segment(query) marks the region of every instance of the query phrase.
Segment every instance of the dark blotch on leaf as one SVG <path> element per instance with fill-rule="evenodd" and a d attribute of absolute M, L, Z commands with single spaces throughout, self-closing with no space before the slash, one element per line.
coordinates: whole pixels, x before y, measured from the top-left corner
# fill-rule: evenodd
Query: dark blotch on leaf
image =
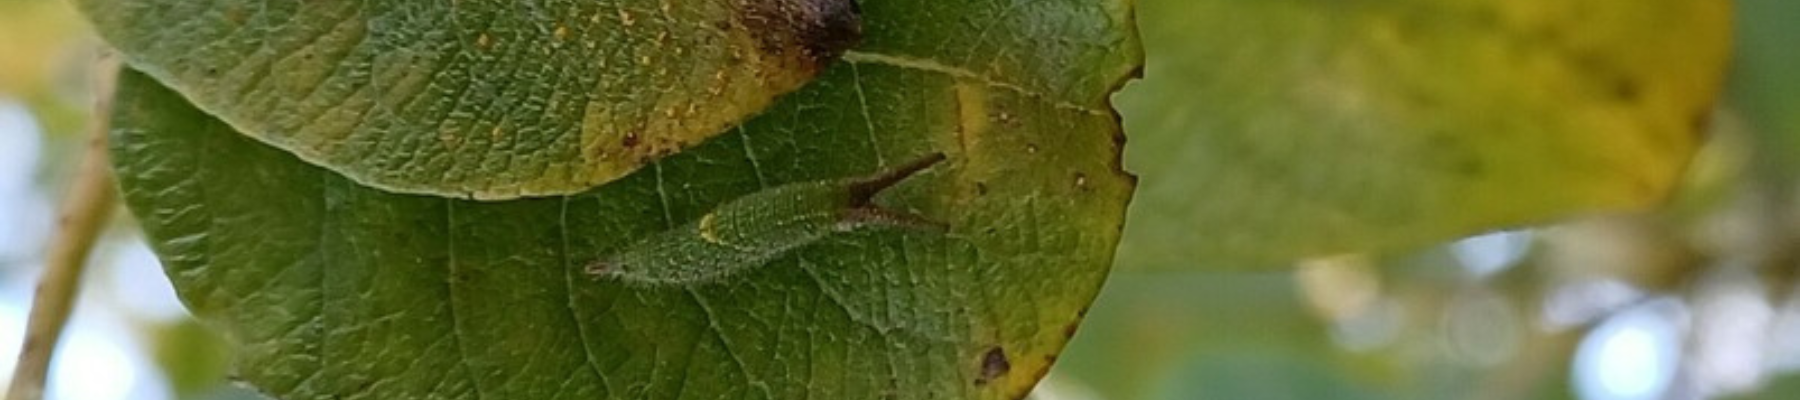
<path fill-rule="evenodd" d="M 1471 156 L 1464 156 L 1457 164 L 1457 173 L 1469 179 L 1477 178 L 1484 174 L 1485 168 L 1481 159 Z"/>
<path fill-rule="evenodd" d="M 810 72 L 817 73 L 862 39 L 861 11 L 855 0 L 740 0 L 743 13 L 741 17 L 746 28 L 759 38 L 764 52 L 772 54 L 784 54 L 794 58 Z"/>
<path fill-rule="evenodd" d="M 1635 81 L 1628 79 L 1621 78 L 1614 83 L 1613 92 L 1613 96 L 1618 100 L 1622 102 L 1636 102 L 1641 96 L 1641 89 Z"/>
<path fill-rule="evenodd" d="M 808 9 L 812 18 L 801 31 L 800 37 L 807 50 L 808 55 L 822 64 L 836 58 L 861 40 L 862 34 L 861 11 L 855 0 L 801 0 L 802 6 Z"/>
<path fill-rule="evenodd" d="M 1713 115 L 1710 109 L 1702 109 L 1691 118 L 1689 123 L 1691 128 L 1696 135 L 1704 135 L 1710 131 L 1711 124 Z"/>
<path fill-rule="evenodd" d="M 984 355 L 981 361 L 980 372 L 974 383 L 977 385 L 985 385 L 995 380 L 1009 372 L 1011 368 L 1010 362 L 1003 348 L 997 346 L 988 350 Z"/>

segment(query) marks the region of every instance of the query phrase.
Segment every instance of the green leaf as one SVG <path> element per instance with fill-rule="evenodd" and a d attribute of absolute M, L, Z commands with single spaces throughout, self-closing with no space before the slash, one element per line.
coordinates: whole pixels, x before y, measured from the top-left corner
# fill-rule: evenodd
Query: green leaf
<path fill-rule="evenodd" d="M 1800 46 L 1795 46 L 1793 38 L 1800 37 L 1800 28 L 1793 23 L 1800 17 L 1800 2 L 1781 0 L 1743 0 L 1737 4 L 1742 12 L 1737 24 L 1737 51 L 1734 58 L 1729 101 L 1734 110 L 1739 112 L 1747 129 L 1751 131 L 1758 177 L 1768 181 L 1791 197 L 1797 195 L 1795 185 L 1800 184 L 1800 134 L 1800 91 L 1800 72 L 1795 66 L 1800 65 Z"/>
<path fill-rule="evenodd" d="M 1337 1 L 1333 0 L 1147 0 L 1142 3 L 1148 76 L 1121 93 L 1119 104 L 1132 139 L 1127 149 L 1127 168 L 1144 177 L 1120 252 L 1121 266 L 1159 268 L 1225 264 L 1258 265 L 1342 252 L 1396 250 L 1492 229 L 1542 222 L 1575 214 L 1642 209 L 1656 205 L 1666 196 L 1700 141 L 1717 93 L 1730 43 L 1730 4 L 1724 1 L 1630 0 Z"/>
<path fill-rule="evenodd" d="M 364 183 L 394 191 L 492 199 L 574 193 L 622 177 L 647 163 L 724 132 L 811 79 L 860 37 L 861 24 L 854 0 L 660 0 L 412 1 L 82 0 L 77 2 L 128 61 L 245 133 Z"/>
<path fill-rule="evenodd" d="M 870 35 L 861 48 L 809 85 L 731 133 L 666 158 L 611 184 L 570 196 L 487 202 L 398 194 L 370 188 L 242 136 L 143 75 L 121 77 L 113 152 L 126 202 L 141 221 L 183 300 L 197 316 L 235 341 L 239 377 L 279 398 L 786 399 L 1015 399 L 1024 395 L 1059 353 L 1108 272 L 1133 181 L 1119 170 L 1118 121 L 1106 107 L 1106 95 L 1138 67 L 1135 37 L 1123 2 L 1067 1 L 863 2 Z M 583 267 L 638 240 L 697 219 L 718 205 L 784 183 L 859 177 L 939 151 L 950 158 L 882 193 L 876 203 L 945 224 L 948 230 L 881 229 L 839 234 L 718 283 L 691 286 L 633 287 L 591 278 Z"/>
<path fill-rule="evenodd" d="M 193 320 L 184 319 L 155 326 L 152 331 L 154 358 L 169 386 L 170 391 L 180 399 L 192 399 L 216 390 L 225 383 L 222 378 L 225 374 L 229 357 L 228 350 L 216 332 L 210 330 Z"/>
<path fill-rule="evenodd" d="M 1315 399 L 1358 400 L 1391 399 L 1398 396 L 1381 393 L 1356 380 L 1342 369 L 1333 369 L 1321 362 L 1318 355 L 1304 352 L 1261 349 L 1237 349 L 1196 357 L 1169 373 L 1170 377 L 1151 399 L 1166 400 L 1220 400 L 1243 399 L 1276 400 L 1311 400 Z"/>
<path fill-rule="evenodd" d="M 1727 400 L 1774 400 L 1792 397 L 1794 393 L 1800 393 L 1800 375 L 1792 375 L 1793 371 L 1783 371 L 1784 375 L 1770 377 L 1751 393 L 1740 393 L 1723 398 Z"/>

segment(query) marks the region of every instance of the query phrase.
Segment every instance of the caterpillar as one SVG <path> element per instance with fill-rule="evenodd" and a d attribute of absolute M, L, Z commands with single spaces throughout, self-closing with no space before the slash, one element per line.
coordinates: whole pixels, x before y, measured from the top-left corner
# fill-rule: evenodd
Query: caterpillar
<path fill-rule="evenodd" d="M 872 202 L 875 195 L 944 160 L 943 153 L 935 153 L 914 161 L 865 177 L 802 182 L 773 187 L 726 202 L 699 218 L 674 229 L 652 234 L 587 266 L 586 272 L 592 276 L 633 284 L 649 286 L 703 284 L 716 281 L 770 263 L 788 252 L 807 246 L 832 235 L 878 226 L 925 228 L 941 230 L 944 226 L 916 215 L 884 209 Z"/>

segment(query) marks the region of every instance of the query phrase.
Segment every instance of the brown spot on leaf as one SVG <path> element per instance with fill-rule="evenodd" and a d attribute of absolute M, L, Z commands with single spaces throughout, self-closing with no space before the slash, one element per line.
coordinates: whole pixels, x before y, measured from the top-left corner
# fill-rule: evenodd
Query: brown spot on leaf
<path fill-rule="evenodd" d="M 1612 90 L 1614 97 L 1621 102 L 1635 102 L 1642 96 L 1641 89 L 1638 83 L 1630 79 L 1624 78 L 1620 78 L 1614 81 Z"/>
<path fill-rule="evenodd" d="M 809 75 L 815 74 L 862 39 L 862 26 L 859 7 L 855 0 L 739 0 L 739 21 L 758 41 L 764 53 L 790 58 Z"/>
<path fill-rule="evenodd" d="M 243 26 L 247 20 L 247 14 L 243 8 L 238 6 L 227 6 L 223 13 L 226 20 L 231 24 L 235 26 Z"/>
<path fill-rule="evenodd" d="M 885 400 L 898 399 L 901 389 L 898 380 L 894 378 L 889 378 L 886 385 L 881 392 L 881 398 Z"/>
<path fill-rule="evenodd" d="M 979 374 L 974 382 L 977 385 L 985 385 L 1003 376 L 1010 371 L 1012 366 L 1003 348 L 996 346 L 984 353 L 981 361 Z"/>
<path fill-rule="evenodd" d="M 1713 113 L 1708 109 L 1703 109 L 1692 116 L 1689 122 L 1691 130 L 1697 135 L 1704 135 L 1710 131 Z"/>
<path fill-rule="evenodd" d="M 1484 173 L 1485 169 L 1482 160 L 1473 156 L 1463 156 L 1456 164 L 1456 172 L 1467 178 L 1471 179 L 1480 177 Z"/>
<path fill-rule="evenodd" d="M 621 145 L 627 148 L 632 148 L 637 146 L 641 143 L 641 139 L 639 135 L 635 132 L 629 132 L 623 137 Z"/>

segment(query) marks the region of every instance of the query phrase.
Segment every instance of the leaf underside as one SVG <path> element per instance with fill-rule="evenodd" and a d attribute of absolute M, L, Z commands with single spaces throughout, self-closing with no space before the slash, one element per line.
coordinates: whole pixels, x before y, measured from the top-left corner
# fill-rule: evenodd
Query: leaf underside
<path fill-rule="evenodd" d="M 1729 49 L 1730 3 L 1717 0 L 1602 0 L 1356 1 L 1144 0 L 1142 18 L 1149 61 L 1144 79 L 1121 92 L 1119 105 L 1132 139 L 1127 150 L 1127 169 L 1144 177 L 1119 254 L 1122 268 L 1277 265 L 1301 257 L 1357 251 L 1396 250 L 1486 230 L 1536 223 L 1582 213 L 1642 209 L 1662 202 L 1703 138 Z"/>
<path fill-rule="evenodd" d="M 400 192 L 494 199 L 575 193 L 621 177 L 649 162 L 720 134 L 807 81 L 861 35 L 853 0 L 543 0 L 375 1 L 83 0 L 78 2 L 97 29 L 134 67 L 153 76 L 244 133 L 369 185 Z"/>
<path fill-rule="evenodd" d="M 1119 168 L 1118 120 L 1107 108 L 1106 95 L 1139 66 L 1134 34 L 1123 2 L 1069 1 L 863 2 L 867 36 L 862 46 L 815 81 L 729 133 L 658 161 L 613 183 L 572 195 L 489 203 L 376 190 L 246 137 L 144 74 L 126 73 L 116 98 L 114 154 L 123 190 L 189 309 L 239 344 L 240 378 L 277 398 L 862 399 L 1019 399 L 1043 375 L 1070 335 L 1107 274 L 1133 183 Z M 886 191 L 875 202 L 944 223 L 949 231 L 870 230 L 838 235 L 717 284 L 647 288 L 594 280 L 583 273 L 584 265 L 648 235 L 692 221 L 721 203 L 783 183 L 861 176 L 939 151 L 950 159 Z"/>

